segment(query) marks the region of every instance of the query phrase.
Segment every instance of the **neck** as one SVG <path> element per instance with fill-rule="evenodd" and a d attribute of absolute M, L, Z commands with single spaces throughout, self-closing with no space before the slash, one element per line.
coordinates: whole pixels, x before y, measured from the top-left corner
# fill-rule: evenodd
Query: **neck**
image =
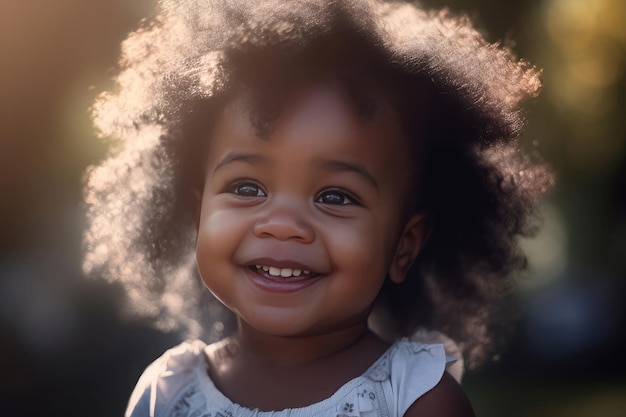
<path fill-rule="evenodd" d="M 238 333 L 235 339 L 242 354 L 249 354 L 257 360 L 277 365 L 289 365 L 302 364 L 320 359 L 347 349 L 373 336 L 368 330 L 366 323 L 360 323 L 328 333 L 292 337 L 278 336 L 260 333 L 249 326 L 243 320 L 239 319 L 238 326 Z"/>

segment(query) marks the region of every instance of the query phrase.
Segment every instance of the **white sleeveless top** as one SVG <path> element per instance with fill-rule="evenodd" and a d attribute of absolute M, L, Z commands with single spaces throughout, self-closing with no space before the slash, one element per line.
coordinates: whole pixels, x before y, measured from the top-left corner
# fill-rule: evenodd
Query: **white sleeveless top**
<path fill-rule="evenodd" d="M 246 408 L 232 402 L 216 388 L 207 371 L 208 362 L 204 353 L 207 345 L 200 341 L 187 341 L 167 351 L 147 368 L 141 377 L 130 399 L 125 417 L 295 417 L 372 417 L 376 416 L 401 417 L 412 403 L 435 386 L 441 380 L 447 364 L 456 360 L 447 356 L 442 343 L 430 344 L 411 341 L 405 338 L 391 346 L 364 374 L 349 381 L 328 398 L 308 406 L 278 411 L 264 411 Z"/>

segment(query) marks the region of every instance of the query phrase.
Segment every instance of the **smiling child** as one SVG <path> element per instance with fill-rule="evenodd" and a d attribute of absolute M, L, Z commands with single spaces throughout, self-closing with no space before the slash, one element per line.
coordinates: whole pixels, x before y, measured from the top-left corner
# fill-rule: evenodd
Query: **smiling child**
<path fill-rule="evenodd" d="M 538 72 L 505 49 L 487 43 L 465 18 L 456 18 L 445 12 L 427 12 L 408 4 L 373 1 L 194 1 L 164 1 L 155 20 L 126 39 L 117 91 L 100 95 L 93 116 L 102 134 L 123 140 L 106 161 L 88 172 L 87 199 L 90 209 L 85 268 L 124 285 L 137 312 L 154 317 L 162 329 L 186 325 L 190 339 L 203 336 L 213 344 L 191 339 L 165 353 L 144 371 L 129 402 L 126 416 L 473 416 L 472 408 L 457 380 L 446 371 L 452 364 L 479 363 L 492 345 L 491 331 L 511 287 L 511 274 L 525 267 L 517 240 L 530 234 L 538 200 L 552 182 L 549 173 L 520 151 L 517 139 L 523 124 L 519 104 L 538 93 Z M 441 343 L 425 343 L 423 328 L 444 332 L 459 344 L 454 354 Z M 221 315 L 215 300 L 227 307 L 233 324 L 230 333 L 216 341 Z"/>

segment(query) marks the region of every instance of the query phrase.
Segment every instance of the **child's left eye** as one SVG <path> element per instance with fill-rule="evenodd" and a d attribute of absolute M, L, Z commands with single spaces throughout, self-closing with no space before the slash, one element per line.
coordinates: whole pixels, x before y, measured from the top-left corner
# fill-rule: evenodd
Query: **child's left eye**
<path fill-rule="evenodd" d="M 329 190 L 321 193 L 316 197 L 315 202 L 324 204 L 333 205 L 343 205 L 354 204 L 355 200 L 344 192 L 337 190 Z"/>

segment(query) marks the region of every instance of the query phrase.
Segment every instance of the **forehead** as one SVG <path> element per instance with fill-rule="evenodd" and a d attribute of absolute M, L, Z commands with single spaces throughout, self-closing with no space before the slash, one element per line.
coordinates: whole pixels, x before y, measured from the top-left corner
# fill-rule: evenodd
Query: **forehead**
<path fill-rule="evenodd" d="M 384 92 L 373 88 L 356 94 L 338 82 L 324 81 L 300 85 L 281 94 L 279 98 L 260 98 L 247 92 L 241 92 L 232 98 L 218 118 L 211 142 L 216 140 L 227 143 L 245 137 L 254 141 L 271 141 L 278 136 L 289 136 L 296 140 L 309 141 L 309 145 L 320 148 L 333 142 L 338 148 L 354 139 L 354 144 L 363 149 L 374 148 L 385 150 L 385 154 L 399 152 L 405 154 L 408 149 L 408 139 L 403 131 L 401 119 Z"/>
<path fill-rule="evenodd" d="M 304 86 L 293 91 L 286 98 L 279 114 L 271 121 L 271 130 L 267 136 L 260 136 L 254 124 L 255 107 L 251 108 L 244 95 L 236 98 L 226 107 L 218 119 L 210 141 L 207 165 L 207 175 L 225 163 L 234 160 L 261 161 L 257 166 L 262 169 L 293 178 L 304 178 L 315 183 L 315 177 L 322 175 L 330 168 L 351 167 L 363 173 L 379 186 L 381 193 L 396 200 L 405 198 L 412 176 L 412 171 L 409 147 L 397 115 L 390 106 L 383 101 L 379 102 L 374 113 L 367 117 L 361 114 L 348 94 L 334 83 L 318 83 Z"/>

